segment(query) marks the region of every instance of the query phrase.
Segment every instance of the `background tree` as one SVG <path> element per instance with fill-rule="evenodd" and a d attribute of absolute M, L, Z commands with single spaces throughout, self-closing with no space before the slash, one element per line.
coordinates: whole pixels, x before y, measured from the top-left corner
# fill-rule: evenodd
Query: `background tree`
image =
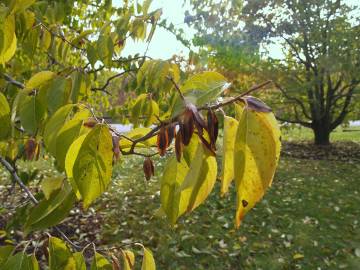
<path fill-rule="evenodd" d="M 230 45 L 225 58 L 221 50 L 209 43 L 214 52 L 216 65 L 223 69 L 249 72 L 250 68 L 259 76 L 264 76 L 272 79 L 285 98 L 285 102 L 276 106 L 278 118 L 284 121 L 300 124 L 313 130 L 316 144 L 329 144 L 330 133 L 343 122 L 355 106 L 360 81 L 359 66 L 360 53 L 359 48 L 359 9 L 351 6 L 347 1 L 330 1 L 326 0 L 310 1 L 247 1 L 243 7 L 236 10 L 237 16 L 234 21 L 240 18 L 243 25 L 239 24 L 238 32 L 242 33 L 237 42 L 242 45 L 253 44 L 255 55 L 259 55 L 259 44 L 269 44 L 280 41 L 286 55 L 284 59 L 271 59 L 271 55 L 267 54 L 265 59 L 260 60 L 255 58 L 251 61 L 236 60 L 242 56 L 236 53 L 237 47 Z M 227 21 L 232 21 L 231 13 L 223 12 L 219 5 L 212 16 L 216 22 L 211 30 L 216 34 L 217 30 L 216 25 L 234 27 Z M 206 40 L 210 30 L 204 31 L 201 25 L 206 25 L 209 18 L 202 17 L 201 23 L 193 23 L 200 33 L 201 40 Z M 236 31 L 232 28 L 227 31 L 222 29 L 217 38 L 221 44 L 221 35 L 228 32 Z M 232 1 L 227 1 L 220 5 L 231 7 Z M 195 7 L 200 7 L 200 1 L 191 1 Z M 236 6 L 240 5 L 235 0 Z M 241 67 L 245 64 L 248 68 Z M 277 104 L 279 99 L 275 98 Z"/>
<path fill-rule="evenodd" d="M 121 52 L 129 39 L 150 42 L 161 15 L 161 10 L 151 10 L 149 0 L 139 3 L 124 1 L 116 7 L 109 1 L 60 1 L 9 0 L 0 2 L 0 164 L 9 175 L 4 184 L 11 186 L 9 193 L 17 192 L 17 185 L 23 193 L 25 200 L 20 204 L 12 204 L 3 211 L 13 217 L 6 228 L 10 235 L 15 231 L 22 231 L 18 245 L 0 246 L 0 269 L 38 269 L 37 246 L 31 238 L 33 232 L 48 232 L 61 238 L 51 236 L 48 243 L 49 269 L 86 269 L 86 265 L 94 269 L 120 269 L 119 254 L 123 259 L 123 269 L 132 269 L 134 265 L 134 254 L 120 245 L 109 249 L 98 248 L 92 243 L 69 239 L 58 225 L 67 217 L 76 203 L 85 211 L 105 192 L 111 183 L 113 167 L 119 159 L 132 155 L 142 157 L 145 179 L 149 180 L 154 174 L 153 156 L 158 155 L 167 159 L 160 185 L 161 211 L 172 225 L 184 214 L 192 211 L 206 200 L 217 180 L 217 139 L 220 127 L 224 132 L 221 182 L 223 195 L 227 193 L 233 180 L 237 195 L 235 224 L 238 228 L 244 216 L 263 196 L 272 181 L 280 154 L 280 132 L 273 114 L 265 104 L 249 95 L 267 85 L 269 80 L 234 96 L 228 95 L 225 91 L 230 85 L 222 74 L 210 71 L 189 76 L 171 59 L 167 61 L 150 59 L 146 54 L 123 56 Z M 19 160 L 29 161 L 50 158 L 59 176 L 49 176 L 41 172 L 24 172 L 18 165 Z M 155 269 L 155 262 L 150 251 L 141 245 L 143 252 L 142 269 Z M 111 116 L 117 123 L 129 124 L 130 132 L 120 132 L 108 123 L 104 116 Z M 224 125 L 219 125 L 218 113 L 228 106 L 233 107 L 232 114 L 222 116 Z M 92 261 L 85 261 L 83 252 L 92 247 Z M 27 255 L 31 246 L 34 255 Z M 119 84 L 118 89 L 112 83 L 117 80 Z"/>

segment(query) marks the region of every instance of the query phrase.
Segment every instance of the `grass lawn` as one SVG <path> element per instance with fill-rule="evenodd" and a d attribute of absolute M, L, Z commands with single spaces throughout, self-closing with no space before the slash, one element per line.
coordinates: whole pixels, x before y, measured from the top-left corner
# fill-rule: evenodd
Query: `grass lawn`
<path fill-rule="evenodd" d="M 159 179 L 155 178 L 149 182 L 144 182 L 142 174 L 137 173 L 141 170 L 141 162 L 132 161 L 126 162 L 116 169 L 117 176 L 105 202 L 101 203 L 107 210 L 103 231 L 106 242 L 124 244 L 136 241 L 142 242 L 153 250 L 159 269 L 360 269 L 360 188 L 359 184 L 360 174 L 360 164 L 329 161 L 312 161 L 288 158 L 282 158 L 272 187 L 255 209 L 249 212 L 239 230 L 234 230 L 233 222 L 235 197 L 233 193 L 225 198 L 219 197 L 219 184 L 215 188 L 207 202 L 192 213 L 180 219 L 178 225 L 173 228 L 163 219 L 153 216 L 159 204 Z M 160 173 L 160 162 L 157 167 Z"/>
<path fill-rule="evenodd" d="M 344 128 L 340 127 L 336 128 L 331 134 L 330 137 L 330 141 L 332 142 L 345 141 L 351 141 L 360 143 L 360 125 L 355 127 Z M 311 129 L 302 127 L 294 127 L 292 128 L 283 128 L 282 131 L 282 138 L 287 141 L 296 141 L 313 140 L 314 137 L 313 132 Z"/>
<path fill-rule="evenodd" d="M 142 159 L 136 158 L 123 159 L 122 163 L 114 168 L 114 179 L 110 188 L 93 206 L 97 213 L 101 213 L 101 232 L 95 233 L 101 243 L 108 244 L 123 245 L 133 250 L 140 250 L 132 244 L 139 241 L 153 251 L 159 269 L 187 269 L 191 270 L 210 269 L 261 269 L 265 270 L 278 269 L 360 269 L 360 160 L 339 161 L 298 159 L 282 156 L 273 185 L 258 206 L 247 214 L 239 230 L 235 230 L 233 220 L 235 212 L 235 195 L 233 191 L 224 198 L 219 197 L 219 182 L 207 201 L 190 214 L 181 218 L 175 227 L 171 227 L 165 218 L 157 217 L 156 212 L 160 204 L 159 191 L 163 160 L 156 159 L 156 176 L 146 183 L 142 171 Z M 53 176 L 55 172 L 50 166 L 50 161 L 32 162 L 19 165 L 24 169 L 33 170 L 35 165 L 44 175 Z M 305 138 L 312 133 L 298 133 L 294 130 L 283 134 L 286 140 Z M 341 140 L 351 135 L 352 141 L 360 142 L 360 132 L 339 132 L 337 136 Z M 94 215 L 91 209 L 80 218 L 82 223 L 89 221 L 88 217 Z M 0 170 L 0 183 L 9 178 L 7 174 Z M 73 227 L 82 228 L 71 219 L 67 222 L 74 223 Z M 137 256 L 137 269 L 140 269 L 140 256 Z M 85 230 L 78 233 L 84 238 Z"/>

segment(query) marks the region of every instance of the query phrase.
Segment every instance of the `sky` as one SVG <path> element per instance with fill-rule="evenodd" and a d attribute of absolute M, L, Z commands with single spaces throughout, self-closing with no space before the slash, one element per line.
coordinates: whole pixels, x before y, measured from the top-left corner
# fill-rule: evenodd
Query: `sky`
<path fill-rule="evenodd" d="M 190 50 L 184 46 L 181 42 L 177 40 L 175 36 L 165 29 L 158 27 L 148 48 L 147 55 L 155 59 L 170 59 L 174 54 L 187 56 Z M 185 37 L 189 40 L 193 37 L 195 31 L 184 23 L 184 15 L 185 11 L 190 9 L 190 5 L 188 3 L 184 4 L 184 0 L 153 0 L 149 10 L 153 10 L 162 8 L 163 13 L 161 18 L 166 19 L 169 23 L 173 23 L 176 27 L 183 28 L 186 35 Z M 135 42 L 130 39 L 127 43 L 122 53 L 123 56 L 132 55 L 138 53 L 142 54 L 146 51 L 147 45 L 145 42 Z M 279 43 L 275 43 L 267 47 L 272 58 L 285 58 Z M 349 4 L 359 4 L 360 0 L 342 0 Z M 123 0 L 113 0 L 113 5 L 119 5 Z M 142 3 L 142 0 L 138 1 Z"/>
<path fill-rule="evenodd" d="M 152 40 L 150 43 L 147 55 L 156 59 L 169 59 L 175 54 L 182 54 L 187 56 L 190 50 L 184 46 L 180 41 L 178 41 L 174 35 L 168 31 L 160 27 L 159 26 L 156 30 Z M 185 29 L 186 38 L 190 40 L 194 36 L 195 31 L 187 26 L 184 22 L 184 14 L 186 9 L 189 9 L 189 5 L 183 6 L 183 0 L 154 0 L 150 7 L 150 11 L 155 9 L 162 8 L 163 13 L 161 19 L 166 19 L 169 23 L 173 23 L 177 27 Z M 124 56 L 132 54 L 145 52 L 147 44 L 143 42 L 134 42 L 133 40 L 129 40 L 126 45 L 124 50 L 122 53 Z M 115 0 L 114 3 L 118 2 L 122 0 Z"/>

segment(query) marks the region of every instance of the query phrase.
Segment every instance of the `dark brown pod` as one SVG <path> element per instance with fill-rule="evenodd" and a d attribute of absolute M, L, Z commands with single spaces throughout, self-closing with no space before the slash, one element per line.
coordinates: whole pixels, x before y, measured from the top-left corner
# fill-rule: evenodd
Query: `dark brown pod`
<path fill-rule="evenodd" d="M 183 116 L 183 118 L 180 124 L 180 129 L 182 137 L 182 141 L 185 146 L 189 144 L 194 131 L 194 124 L 193 115 L 192 111 L 187 109 L 184 113 Z"/>
<path fill-rule="evenodd" d="M 89 128 L 93 128 L 97 123 L 97 121 L 95 119 L 91 118 L 90 118 L 82 124 L 84 125 L 84 126 Z"/>
<path fill-rule="evenodd" d="M 198 125 L 204 129 L 206 129 L 206 124 L 202 116 L 197 109 L 195 105 L 191 104 L 188 104 L 187 107 L 187 109 L 191 111 L 193 115 L 194 120 Z"/>
<path fill-rule="evenodd" d="M 246 103 L 249 109 L 254 110 L 252 111 L 263 112 L 270 112 L 273 110 L 264 103 L 260 100 L 252 96 L 245 96 L 243 99 Z"/>
<path fill-rule="evenodd" d="M 148 156 L 144 161 L 143 165 L 143 169 L 145 176 L 146 180 L 150 180 L 151 176 L 154 176 L 154 166 L 152 161 Z"/>
<path fill-rule="evenodd" d="M 180 162 L 182 154 L 183 147 L 182 138 L 182 134 L 179 129 L 176 135 L 175 142 L 175 149 L 177 161 Z"/>
<path fill-rule="evenodd" d="M 34 158 L 35 157 L 39 155 L 39 150 L 38 145 L 34 138 L 31 138 L 27 140 L 25 144 L 25 158 L 28 160 L 33 160 Z"/>
<path fill-rule="evenodd" d="M 210 143 L 213 149 L 216 150 L 216 142 L 218 135 L 218 120 L 216 115 L 212 110 L 208 110 L 207 117 L 207 128 L 209 135 L 210 139 Z"/>
<path fill-rule="evenodd" d="M 166 130 L 167 134 L 168 142 L 168 146 L 167 144 L 168 148 L 171 144 L 175 136 L 176 128 L 174 124 L 172 124 L 168 126 Z"/>
<path fill-rule="evenodd" d="M 166 152 L 166 148 L 168 147 L 168 136 L 165 127 L 161 127 L 158 134 L 157 139 L 157 145 L 160 156 L 164 156 Z"/>

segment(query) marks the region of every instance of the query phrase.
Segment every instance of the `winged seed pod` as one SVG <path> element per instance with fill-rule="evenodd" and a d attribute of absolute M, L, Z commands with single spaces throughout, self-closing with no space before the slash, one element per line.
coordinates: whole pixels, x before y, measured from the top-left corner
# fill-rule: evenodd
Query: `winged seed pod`
<path fill-rule="evenodd" d="M 167 131 L 165 127 L 161 127 L 157 136 L 157 146 L 160 156 L 164 156 L 166 152 L 166 150 L 168 146 L 168 135 Z"/>
<path fill-rule="evenodd" d="M 175 142 L 175 149 L 177 161 L 180 162 L 183 148 L 182 138 L 182 134 L 179 129 L 176 135 Z"/>
<path fill-rule="evenodd" d="M 215 113 L 210 109 L 209 108 L 207 115 L 207 128 L 209 135 L 210 139 L 210 143 L 213 150 L 216 150 L 216 142 L 218 135 L 218 125 L 219 125 L 217 117 Z"/>
<path fill-rule="evenodd" d="M 167 146 L 168 148 L 171 144 L 175 136 L 176 129 L 176 125 L 174 124 L 169 125 L 166 129 L 167 136 L 168 140 L 168 144 Z"/>
<path fill-rule="evenodd" d="M 254 111 L 261 112 L 270 112 L 273 110 L 264 103 L 260 100 L 252 96 L 245 96 L 242 100 L 247 104 L 248 108 Z"/>
<path fill-rule="evenodd" d="M 194 122 L 193 115 L 192 111 L 187 108 L 183 114 L 182 117 L 182 121 L 180 121 L 180 130 L 182 137 L 182 141 L 185 146 L 189 144 L 194 131 Z"/>
<path fill-rule="evenodd" d="M 27 140 L 25 144 L 25 156 L 27 160 L 29 160 L 38 159 L 39 155 L 39 146 L 35 139 L 33 138 L 31 138 Z"/>
<path fill-rule="evenodd" d="M 154 166 L 152 161 L 148 156 L 144 161 L 143 165 L 143 169 L 145 176 L 146 180 L 149 181 L 152 175 L 153 177 L 154 175 Z"/>

